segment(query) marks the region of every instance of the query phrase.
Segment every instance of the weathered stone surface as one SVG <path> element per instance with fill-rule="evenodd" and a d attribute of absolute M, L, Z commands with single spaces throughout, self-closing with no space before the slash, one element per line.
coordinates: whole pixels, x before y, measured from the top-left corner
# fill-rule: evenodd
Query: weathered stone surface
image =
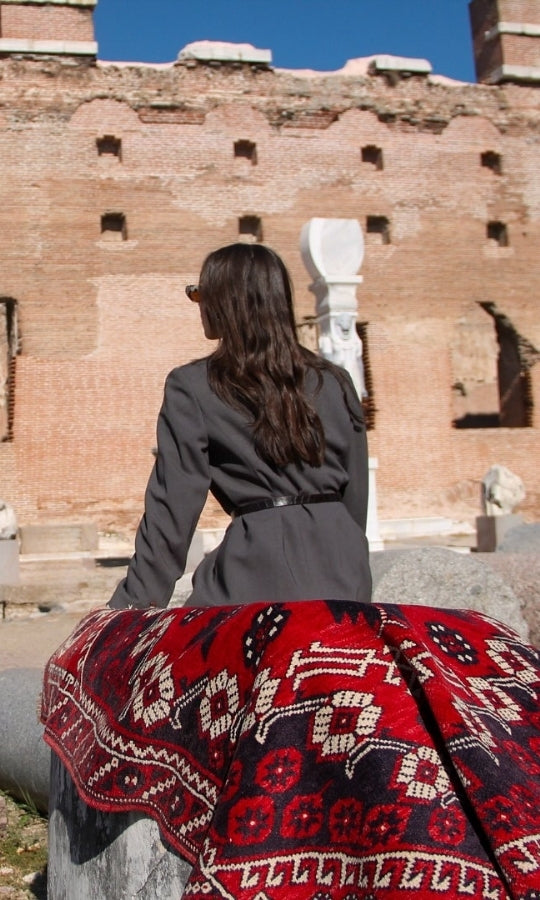
<path fill-rule="evenodd" d="M 432 72 L 432 65 L 428 60 L 416 58 L 407 58 L 383 54 L 375 57 L 372 63 L 372 67 L 375 72 L 399 72 L 411 74 L 426 75 Z"/>
<path fill-rule="evenodd" d="M 38 709 L 40 693 L 42 685 L 42 669 L 19 668 L 0 671 L 0 721 L 2 725 L 2 736 L 0 742 L 0 788 L 8 791 L 21 799 L 31 799 L 39 809 L 46 810 L 49 790 L 50 751 L 43 741 L 43 728 L 38 719 Z"/>
<path fill-rule="evenodd" d="M 69 523 L 65 524 L 53 523 L 38 525 L 24 525 L 20 528 L 21 554 L 60 554 L 74 552 L 96 551 L 98 547 L 98 532 L 95 523 L 91 522 Z"/>
<path fill-rule="evenodd" d="M 19 553 L 19 548 L 17 540 L 0 540 L 0 600 L 4 600 L 3 593 L 3 586 L 16 586 L 20 584 Z"/>
<path fill-rule="evenodd" d="M 521 601 L 523 616 L 529 627 L 529 641 L 535 647 L 540 647 L 540 553 L 513 553 L 506 552 L 502 553 L 487 553 L 482 556 L 482 561 L 507 584 L 511 585 L 513 591 L 517 598 Z"/>
<path fill-rule="evenodd" d="M 476 548 L 478 552 L 493 552 L 497 550 L 503 542 L 507 532 L 516 527 L 523 522 L 521 516 L 514 514 L 502 514 L 500 515 L 484 515 L 476 517 L 476 521 L 477 541 Z"/>
<path fill-rule="evenodd" d="M 536 553 L 540 555 L 540 523 L 524 524 L 515 527 L 508 531 L 498 548 L 500 552 L 523 553 Z"/>
<path fill-rule="evenodd" d="M 0 498 L 0 540 L 10 540 L 16 537 L 17 533 L 17 523 L 15 513 L 12 507 Z"/>
<path fill-rule="evenodd" d="M 10 620 L 42 613 L 69 611 L 70 613 L 79 612 L 80 616 L 89 610 L 106 604 L 118 583 L 125 575 L 128 558 L 95 561 L 91 556 L 68 556 L 63 559 L 52 560 L 35 558 L 31 561 L 21 556 L 21 583 L 16 586 L 10 585 L 0 586 L 0 598 L 4 604 L 5 619 Z"/>
<path fill-rule="evenodd" d="M 272 61 L 272 54 L 270 50 L 257 48 L 251 44 L 241 43 L 235 43 L 203 40 L 187 44 L 180 52 L 178 56 L 178 60 L 190 60 L 213 61 L 231 63 L 246 63 L 270 65 Z"/>
<path fill-rule="evenodd" d="M 447 608 L 463 608 L 484 613 L 510 626 L 526 641 L 529 637 L 529 630 L 523 615 L 521 602 L 506 583 L 484 564 L 471 557 L 441 548 L 423 548 L 411 550 L 393 551 L 372 555 L 372 569 L 374 584 L 373 601 L 381 603 L 413 604 Z"/>
<path fill-rule="evenodd" d="M 528 625 L 530 634 L 530 643 L 534 646 L 540 648 L 540 552 L 512 552 L 507 551 L 484 554 L 481 560 L 507 584 L 510 585 L 514 593 L 521 602 L 523 615 Z"/>
<path fill-rule="evenodd" d="M 512 513 L 514 509 L 525 497 L 525 490 L 521 478 L 503 465 L 495 464 L 488 471 L 482 479 L 482 490 L 483 510 L 486 515 L 499 516 Z"/>
<path fill-rule="evenodd" d="M 111 885 L 115 885 L 114 898 L 153 900 L 157 898 L 181 897 L 192 867 L 163 843 L 156 822 L 137 813 L 102 813 L 89 807 L 79 798 L 69 774 L 56 755 L 51 755 L 51 792 L 49 814 L 48 900 L 83 900 L 111 897 Z"/>

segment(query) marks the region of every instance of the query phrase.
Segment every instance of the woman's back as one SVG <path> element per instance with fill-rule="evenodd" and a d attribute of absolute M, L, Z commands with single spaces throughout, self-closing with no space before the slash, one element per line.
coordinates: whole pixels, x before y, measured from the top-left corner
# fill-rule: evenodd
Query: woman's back
<path fill-rule="evenodd" d="M 209 489 L 233 519 L 219 548 L 203 560 L 194 575 L 191 602 L 198 605 L 320 598 L 370 601 L 371 585 L 365 528 L 367 513 L 368 467 L 366 437 L 361 407 L 348 375 L 300 346 L 296 335 L 290 279 L 281 259 L 267 247 L 238 244 L 212 252 L 203 264 L 199 288 L 189 287 L 188 295 L 199 302 L 205 336 L 219 340 L 212 356 L 173 370 L 167 378 L 163 405 L 158 419 L 158 454 L 146 491 L 145 512 L 136 536 L 136 550 L 125 579 L 111 599 L 112 607 L 167 605 L 176 580 L 184 571 L 189 545 Z"/>
<path fill-rule="evenodd" d="M 278 468 L 261 459 L 255 452 L 246 415 L 226 405 L 207 387 L 203 361 L 184 368 L 180 377 L 188 377 L 200 400 L 208 431 L 208 452 L 212 491 L 227 511 L 236 513 L 220 547 L 204 559 L 195 574 L 193 593 L 188 602 L 199 605 L 326 598 L 370 602 L 371 580 L 365 527 L 367 512 L 367 451 L 365 431 L 351 416 L 344 402 L 342 386 L 331 372 L 324 373 L 319 391 L 315 372 L 307 379 L 313 403 L 323 425 L 326 439 L 324 457 L 320 466 L 291 464 Z M 299 498 L 306 496 L 326 500 L 250 510 L 258 501 Z M 358 403 L 351 384 L 348 401 L 354 410 Z"/>
<path fill-rule="evenodd" d="M 207 360 L 201 360 L 171 372 L 170 380 L 178 379 L 191 392 L 201 407 L 208 446 L 208 454 L 212 490 L 227 512 L 245 503 L 268 496 L 291 495 L 306 492 L 310 493 L 339 492 L 347 496 L 351 466 L 358 472 L 354 480 L 355 496 L 348 509 L 360 526 L 365 528 L 367 512 L 367 453 L 365 431 L 361 419 L 362 412 L 353 388 L 344 375 L 343 386 L 330 371 L 322 374 L 320 388 L 317 373 L 308 373 L 306 391 L 320 418 L 325 432 L 325 449 L 321 466 L 293 463 L 278 467 L 262 458 L 254 447 L 249 417 L 246 413 L 227 404 L 216 395 L 208 383 L 207 372 Z M 359 418 L 354 421 L 343 399 L 346 390 L 349 405 Z"/>

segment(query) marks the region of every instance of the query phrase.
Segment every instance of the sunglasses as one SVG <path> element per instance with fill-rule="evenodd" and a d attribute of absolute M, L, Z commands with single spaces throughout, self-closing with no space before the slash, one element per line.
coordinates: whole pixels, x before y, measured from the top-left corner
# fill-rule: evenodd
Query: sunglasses
<path fill-rule="evenodd" d="M 197 303 L 200 301 L 199 286 L 194 284 L 190 284 L 185 287 L 185 292 L 190 301 Z"/>

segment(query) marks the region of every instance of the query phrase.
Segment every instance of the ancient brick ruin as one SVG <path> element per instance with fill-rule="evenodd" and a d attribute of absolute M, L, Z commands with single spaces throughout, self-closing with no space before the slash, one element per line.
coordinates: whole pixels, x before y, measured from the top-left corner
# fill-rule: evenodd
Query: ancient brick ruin
<path fill-rule="evenodd" d="M 100 62 L 91 20 L 96 0 L 0 0 L 0 223 L 0 494 L 15 507 L 20 523 L 95 521 L 102 530 L 129 530 L 136 525 L 153 456 L 155 422 L 167 370 L 207 352 L 195 306 L 184 299 L 184 284 L 196 281 L 205 253 L 234 239 L 263 240 L 284 256 L 294 278 L 300 331 L 308 340 L 315 303 L 299 251 L 300 228 L 312 217 L 358 218 L 366 237 L 366 251 L 358 297 L 360 330 L 366 350 L 371 455 L 378 458 L 379 515 L 383 518 L 440 515 L 471 519 L 479 512 L 480 480 L 492 463 L 501 463 L 522 477 L 528 496 L 521 510 L 530 518 L 539 518 L 540 291 L 540 4 L 535 0 L 471 0 L 471 16 L 479 84 L 460 83 L 432 73 L 423 61 L 379 57 L 351 61 L 337 73 L 277 70 L 264 57 L 200 50 L 163 65 Z M 223 521 L 210 503 L 202 524 Z"/>

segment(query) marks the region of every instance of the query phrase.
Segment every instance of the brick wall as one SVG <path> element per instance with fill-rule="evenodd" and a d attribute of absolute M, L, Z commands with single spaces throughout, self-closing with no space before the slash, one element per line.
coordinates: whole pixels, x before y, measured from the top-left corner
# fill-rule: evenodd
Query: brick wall
<path fill-rule="evenodd" d="M 38 40 L 93 41 L 94 34 L 92 9 L 79 8 L 67 6 L 48 6 L 24 5 L 0 3 L 0 37 Z"/>
<path fill-rule="evenodd" d="M 456 429 L 453 386 L 465 363 L 456 363 L 456 330 L 489 317 L 479 303 L 493 303 L 531 347 L 540 349 L 539 292 L 540 184 L 537 162 L 540 94 L 530 87 L 466 85 L 438 78 L 389 81 L 360 72 L 326 76 L 207 66 L 62 65 L 58 60 L 0 60 L 4 104 L 0 112 L 0 149 L 4 176 L 0 184 L 0 226 L 4 244 L 0 294 L 18 301 L 21 350 L 17 358 L 13 440 L 0 444 L 3 497 L 15 506 L 21 523 L 89 518 L 104 529 L 129 531 L 136 523 L 153 457 L 155 422 L 168 369 L 208 352 L 195 307 L 184 298 L 184 285 L 196 280 L 205 253 L 237 238 L 239 217 L 260 216 L 264 240 L 282 254 L 295 280 L 297 319 L 314 314 L 314 300 L 299 252 L 300 227 L 313 216 L 357 217 L 365 231 L 368 217 L 388 218 L 390 243 L 368 233 L 362 285 L 358 288 L 359 318 L 367 327 L 376 416 L 369 447 L 379 460 L 378 491 L 381 516 L 442 515 L 471 518 L 479 512 L 479 482 L 491 464 L 503 463 L 522 477 L 528 494 L 524 509 L 529 518 L 540 514 L 540 488 L 537 462 L 540 365 L 531 368 L 534 427 Z M 123 214 L 126 234 L 101 232 L 103 215 Z M 501 247 L 486 234 L 489 221 L 505 224 L 509 243 Z M 256 144 L 256 164 L 233 153 L 239 139 Z M 366 145 L 382 150 L 383 168 L 361 160 Z M 487 150 L 501 157 L 500 173 L 481 162 Z M 209 504 L 202 524 L 220 521 L 215 505 Z M 105 135 L 121 141 L 116 156 L 109 145 L 97 144 Z M 471 380 L 476 369 L 471 346 Z"/>
<path fill-rule="evenodd" d="M 495 35 L 490 32 L 500 23 L 510 27 L 531 25 L 536 26 L 540 25 L 540 6 L 536 0 L 472 0 L 469 7 L 471 20 L 477 77 L 479 81 L 489 80 L 494 71 L 503 65 L 526 67 L 538 67 L 540 63 L 540 37 L 531 35 L 507 33 Z"/>
<path fill-rule="evenodd" d="M 502 36 L 500 40 L 502 61 L 505 63 L 515 64 L 519 59 L 519 65 L 531 67 L 540 67 L 540 37 L 532 37 L 510 34 Z"/>
<path fill-rule="evenodd" d="M 537 0 L 497 0 L 496 7 L 498 11 L 498 17 L 500 21 L 536 24 L 540 23 L 540 9 L 539 11 Z"/>

